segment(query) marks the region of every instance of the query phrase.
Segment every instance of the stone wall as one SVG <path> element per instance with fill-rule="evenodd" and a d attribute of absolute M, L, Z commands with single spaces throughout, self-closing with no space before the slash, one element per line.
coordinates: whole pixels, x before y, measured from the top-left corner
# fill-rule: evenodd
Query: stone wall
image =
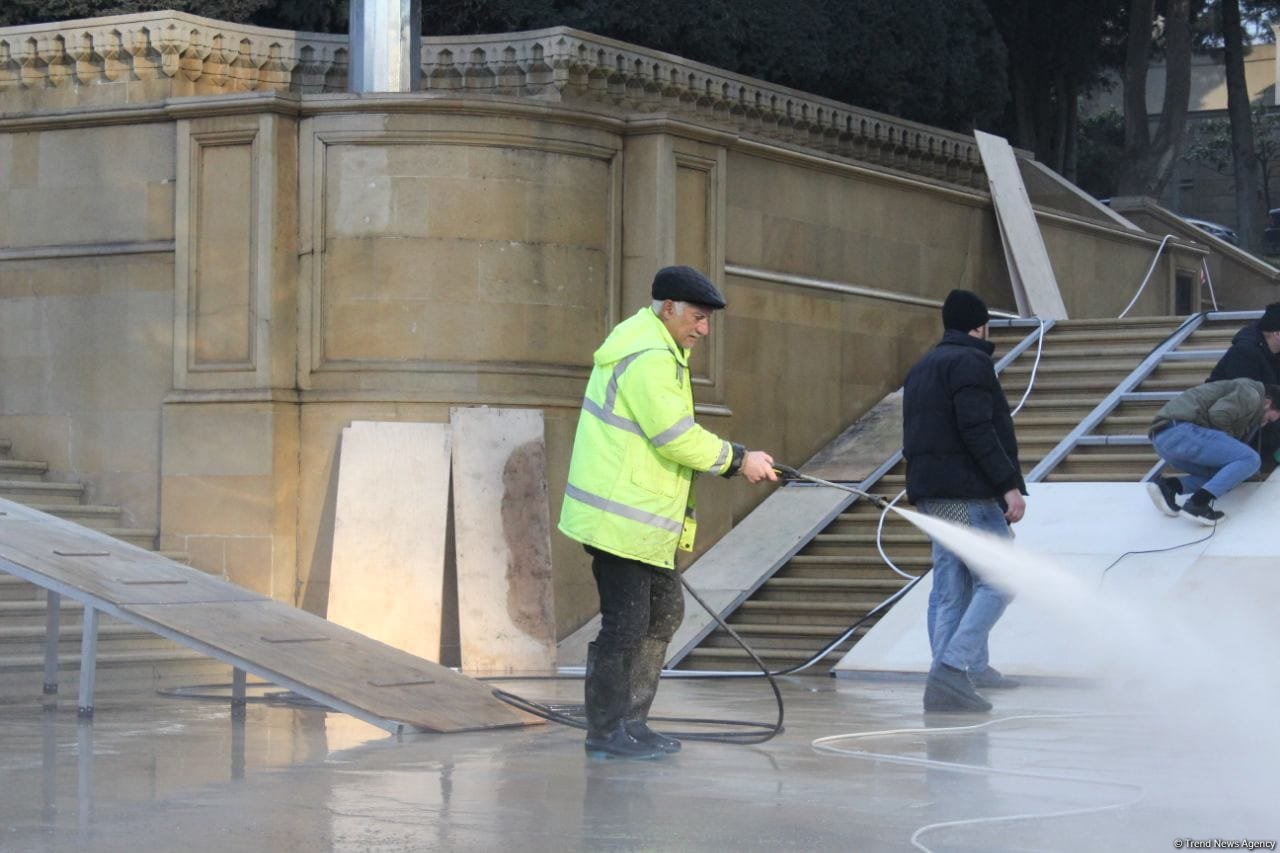
<path fill-rule="evenodd" d="M 1014 307 L 994 217 L 967 139 L 569 30 L 428 43 L 424 48 L 425 91 L 406 95 L 342 95 L 341 38 L 240 28 L 183 15 L 155 14 L 0 31 L 0 372 L 0 429 L 20 456 L 49 458 L 59 479 L 85 479 L 100 498 L 123 503 L 138 523 L 159 523 L 164 547 L 186 550 L 196 566 L 319 613 L 326 605 L 340 431 L 354 420 L 446 421 L 451 405 L 535 406 L 545 414 L 552 513 L 557 515 L 590 355 L 613 324 L 645 304 L 653 270 L 677 261 L 705 269 L 731 302 L 692 361 L 700 416 L 710 429 L 799 465 L 900 382 L 907 367 L 937 337 L 937 306 L 951 287 L 971 287 L 1005 310 Z M 1084 207 L 1038 213 L 1071 316 L 1115 316 L 1129 299 L 1159 242 Z M 553 541 L 558 629 L 566 634 L 595 611 L 594 588 L 582 549 L 556 534 Z M 767 494 L 742 483 L 703 477 L 699 485 L 703 550 Z M 1168 313 L 1175 268 L 1195 268 L 1199 257 L 1180 244 L 1166 255 L 1138 313 Z"/>

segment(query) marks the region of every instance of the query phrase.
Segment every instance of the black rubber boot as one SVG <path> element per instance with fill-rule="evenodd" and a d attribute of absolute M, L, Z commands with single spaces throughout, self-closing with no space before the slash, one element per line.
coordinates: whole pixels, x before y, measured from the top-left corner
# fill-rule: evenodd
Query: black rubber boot
<path fill-rule="evenodd" d="M 625 658 L 621 653 L 601 653 L 594 643 L 589 644 L 584 686 L 587 726 L 586 751 L 593 755 L 639 759 L 657 758 L 665 754 L 660 748 L 639 742 L 627 732 L 624 719 L 629 699 L 629 681 Z"/>
<path fill-rule="evenodd" d="M 629 705 L 625 717 L 627 731 L 639 742 L 658 747 L 668 754 L 681 751 L 680 741 L 655 731 L 648 727 L 647 718 L 659 684 L 668 641 L 645 638 L 641 643 L 632 661 Z"/>
<path fill-rule="evenodd" d="M 968 674 L 962 670 L 939 663 L 935 663 L 929 673 L 923 698 L 924 710 L 928 712 L 982 712 L 991 710 L 992 705 L 977 693 L 969 679 Z"/>

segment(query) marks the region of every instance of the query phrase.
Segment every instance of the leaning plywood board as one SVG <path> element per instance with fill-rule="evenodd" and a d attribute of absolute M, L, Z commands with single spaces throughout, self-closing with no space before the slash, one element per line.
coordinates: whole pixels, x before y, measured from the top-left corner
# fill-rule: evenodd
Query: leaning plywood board
<path fill-rule="evenodd" d="M 358 422 L 343 430 L 340 458 L 327 616 L 330 620 L 409 653 L 432 660 L 439 660 L 442 613 L 450 467 L 450 430 L 448 425 L 432 423 Z"/>
<path fill-rule="evenodd" d="M 493 697 L 492 688 L 433 663 L 398 650 L 316 616 L 82 526 L 0 499 L 0 569 L 129 623 L 141 627 L 333 708 L 394 731 L 400 723 L 439 733 L 521 725 L 540 722 Z"/>
<path fill-rule="evenodd" d="M 721 617 L 725 618 L 856 498 L 850 493 L 829 487 L 790 486 L 777 490 L 703 555 L 685 572 L 684 577 Z M 713 617 L 686 593 L 684 618 L 668 648 L 670 665 L 676 664 L 717 627 Z M 586 657 L 586 647 L 599 631 L 601 619 L 597 616 L 560 643 L 559 658 L 562 666 L 584 665 Z"/>
<path fill-rule="evenodd" d="M 464 672 L 479 674 L 546 672 L 555 666 L 555 628 L 543 416 L 537 409 L 452 408 L 455 542 L 461 663 Z"/>
<path fill-rule="evenodd" d="M 1014 152 L 1005 139 L 975 130 L 975 136 L 990 185 L 991 193 L 1006 254 L 1010 261 L 1010 276 L 1014 283 L 1020 310 L 1027 314 L 1046 319 L 1067 319 L 1067 314 L 1048 255 Z M 1023 294 L 1017 293 L 1020 285 Z"/>

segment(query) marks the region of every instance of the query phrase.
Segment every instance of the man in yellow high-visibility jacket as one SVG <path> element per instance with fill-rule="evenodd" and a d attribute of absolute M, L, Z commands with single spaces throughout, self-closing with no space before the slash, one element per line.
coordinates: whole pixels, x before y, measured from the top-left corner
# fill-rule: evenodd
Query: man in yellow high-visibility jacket
<path fill-rule="evenodd" d="M 695 423 L 688 350 L 709 333 L 710 316 L 726 303 L 708 278 L 688 266 L 659 269 L 652 286 L 653 303 L 618 325 L 596 352 L 575 439 L 559 530 L 587 547 L 599 593 L 602 622 L 598 638 L 589 646 L 585 687 L 588 753 L 647 759 L 680 750 L 679 741 L 651 730 L 645 722 L 658 685 L 667 646 L 683 617 L 683 595 L 675 567 L 675 550 L 692 550 L 696 525 L 692 481 L 696 471 L 728 476 L 741 472 L 750 483 L 776 479 L 772 456 L 721 439 Z"/>

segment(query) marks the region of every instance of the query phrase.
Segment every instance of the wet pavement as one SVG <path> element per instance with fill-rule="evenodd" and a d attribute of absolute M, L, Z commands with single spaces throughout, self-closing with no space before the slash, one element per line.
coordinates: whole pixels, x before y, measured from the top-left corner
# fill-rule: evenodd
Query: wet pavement
<path fill-rule="evenodd" d="M 681 754 L 646 763 L 587 758 L 581 732 L 553 724 L 509 731 L 395 737 L 344 715 L 311 708 L 251 704 L 241 725 L 221 701 L 152 696 L 100 705 L 93 724 L 78 724 L 74 712 L 0 706 L 0 851 L 316 851 L 519 850 L 523 851 L 904 850 L 973 851 L 1018 850 L 1169 850 L 1190 840 L 1273 841 L 1280 837 L 1273 732 L 1220 740 L 1211 720 L 1192 721 L 1205 735 L 1194 736 L 1159 708 L 1127 707 L 1123 694 L 1080 685 L 1034 684 L 988 694 L 997 705 L 992 715 L 922 715 L 920 682 L 793 677 L 783 680 L 786 733 L 761 746 L 688 743 Z M 654 714 L 773 721 L 773 694 L 761 680 L 663 680 Z M 581 683 L 570 680 L 501 681 L 502 688 L 541 702 L 580 703 Z M 814 745 L 821 737 L 881 733 Z"/>

